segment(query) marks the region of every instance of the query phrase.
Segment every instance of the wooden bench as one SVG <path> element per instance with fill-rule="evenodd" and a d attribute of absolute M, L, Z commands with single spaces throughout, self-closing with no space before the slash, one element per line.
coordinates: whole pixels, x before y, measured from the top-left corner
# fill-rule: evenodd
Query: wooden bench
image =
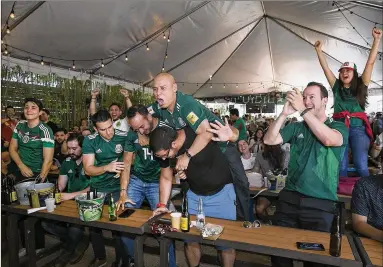
<path fill-rule="evenodd" d="M 242 226 L 242 222 L 225 220 L 212 218 L 206 218 L 206 222 L 220 225 L 224 227 L 224 231 L 218 239 L 214 241 L 202 239 L 199 231 L 194 226 L 188 233 L 178 232 L 172 232 L 164 234 L 166 238 L 173 239 L 195 241 L 207 245 L 215 245 L 229 247 L 239 250 L 273 256 L 278 256 L 298 260 L 326 264 L 334 266 L 353 267 L 362 267 L 362 263 L 352 237 L 343 235 L 341 257 L 332 257 L 329 253 L 330 234 L 328 233 L 289 228 L 274 226 L 262 225 L 261 228 L 253 228 L 247 229 Z M 295 243 L 300 241 L 305 242 L 320 243 L 324 245 L 326 251 L 316 251 L 298 250 Z M 161 253 L 161 266 L 167 266 L 167 246 L 163 247 Z M 170 217 L 167 213 L 164 217 L 170 219 Z M 191 220 L 195 220 L 195 216 L 191 216 Z"/>
<path fill-rule="evenodd" d="M 366 267 L 374 267 L 383 266 L 383 243 L 378 241 L 377 241 L 367 238 L 355 236 L 354 239 L 360 255 Z"/>
<path fill-rule="evenodd" d="M 12 267 L 18 267 L 19 263 L 18 252 L 19 248 L 18 239 L 18 221 L 25 219 L 26 235 L 26 245 L 27 253 L 29 258 L 28 265 L 35 267 L 37 259 L 35 251 L 35 235 L 34 224 L 40 219 L 46 219 L 98 228 L 113 231 L 118 231 L 124 233 L 136 234 L 135 243 L 135 249 L 134 256 L 136 266 L 143 266 L 143 247 L 144 239 L 143 234 L 148 231 L 148 222 L 152 215 L 152 211 L 136 209 L 136 210 L 129 218 L 120 218 L 116 221 L 112 222 L 108 220 L 108 208 L 105 204 L 101 220 L 90 222 L 84 222 L 79 219 L 77 208 L 75 201 L 69 200 L 62 203 L 52 212 L 50 213 L 44 210 L 29 214 L 26 213 L 29 206 L 13 205 L 6 206 L 2 204 L 2 211 L 8 212 L 8 225 L 10 233 L 9 247 L 10 257 L 10 262 L 12 262 Z"/>

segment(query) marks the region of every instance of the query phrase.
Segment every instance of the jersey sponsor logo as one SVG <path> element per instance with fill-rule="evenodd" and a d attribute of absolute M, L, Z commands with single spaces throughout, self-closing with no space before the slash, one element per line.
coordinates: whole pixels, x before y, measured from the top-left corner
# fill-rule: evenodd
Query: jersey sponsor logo
<path fill-rule="evenodd" d="M 115 148 L 115 152 L 117 153 L 121 153 L 123 150 L 122 145 L 121 144 L 117 144 Z"/>
<path fill-rule="evenodd" d="M 181 127 L 187 126 L 186 125 L 186 124 L 180 116 L 178 119 L 178 121 L 179 123 Z"/>
<path fill-rule="evenodd" d="M 73 172 L 71 168 L 68 172 L 68 174 L 74 173 Z"/>
<path fill-rule="evenodd" d="M 304 139 L 303 133 L 300 133 L 297 138 Z"/>
<path fill-rule="evenodd" d="M 101 149 L 97 149 L 96 152 L 97 153 L 102 153 L 102 150 Z"/>
<path fill-rule="evenodd" d="M 150 114 L 154 114 L 155 113 L 152 106 L 149 106 L 147 109 Z"/>
<path fill-rule="evenodd" d="M 197 122 L 199 118 L 194 112 L 190 112 L 187 116 L 188 117 L 186 117 L 190 124 L 193 125 Z"/>

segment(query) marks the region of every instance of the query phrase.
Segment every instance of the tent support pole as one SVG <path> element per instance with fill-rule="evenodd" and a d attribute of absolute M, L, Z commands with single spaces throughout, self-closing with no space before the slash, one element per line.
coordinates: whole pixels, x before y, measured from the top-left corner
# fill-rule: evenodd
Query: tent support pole
<path fill-rule="evenodd" d="M 168 72 L 172 71 L 177 68 L 188 62 L 194 58 L 198 56 L 206 51 L 220 43 L 238 32 L 252 24 L 258 20 L 260 20 L 263 18 L 256 18 L 258 19 L 254 20 L 231 33 L 225 36 L 219 40 L 207 47 L 188 58 L 178 64 L 174 66 L 168 70 L 166 71 Z M 146 86 L 151 83 L 154 79 L 152 79 L 150 80 L 145 82 L 144 85 Z"/>
<path fill-rule="evenodd" d="M 283 28 L 297 37 L 307 43 L 311 46 L 314 47 L 314 45 L 296 33 L 278 21 L 272 17 L 268 17 L 272 20 L 277 24 Z M 336 61 L 341 64 L 344 63 L 329 54 L 324 51 L 322 51 L 323 53 L 332 59 Z M 379 84 L 372 80 L 370 81 L 376 84 L 376 85 L 380 86 Z"/>
<path fill-rule="evenodd" d="M 166 30 L 173 25 L 177 23 L 190 15 L 206 5 L 210 3 L 210 1 L 205 1 L 200 4 L 181 16 L 174 20 L 155 32 L 148 36 L 143 39 L 133 46 L 126 50 L 118 54 L 113 58 L 109 61 L 104 63 L 105 66 L 112 62 L 123 55 L 135 49 L 144 43 L 145 43 L 153 38 L 157 35 Z M 101 67 L 97 67 L 91 72 L 93 73 L 97 72 Z"/>
<path fill-rule="evenodd" d="M 258 21 L 253 27 L 241 41 L 232 52 L 218 68 L 214 73 L 212 76 L 214 76 L 226 63 L 235 53 L 242 45 L 254 31 L 260 23 L 263 19 L 264 21 L 264 17 L 258 20 Z M 210 79 L 206 80 L 192 95 L 193 96 L 206 84 L 207 84 Z"/>
<path fill-rule="evenodd" d="M 9 25 L 10 30 L 12 31 L 14 29 L 23 21 L 28 17 L 42 5 L 47 1 L 40 1 L 30 9 L 22 16 L 18 19 L 11 25 Z M 6 33 L 5 29 L 1 34 L 1 39 L 3 39 L 6 34 Z"/>
<path fill-rule="evenodd" d="M 323 32 L 319 31 L 316 30 L 299 24 L 289 21 L 283 19 L 270 16 L 267 16 L 271 19 L 280 21 L 296 26 L 304 29 L 310 31 L 323 35 L 336 40 L 343 42 L 361 49 L 365 50 L 370 51 L 370 48 L 360 45 L 354 43 L 340 38 Z"/>
<path fill-rule="evenodd" d="M 271 63 L 272 71 L 272 81 L 275 82 L 275 71 L 273 61 L 273 59 L 271 45 L 269 33 L 267 21 L 267 15 L 265 15 L 265 24 L 267 37 L 268 43 L 269 54 Z"/>

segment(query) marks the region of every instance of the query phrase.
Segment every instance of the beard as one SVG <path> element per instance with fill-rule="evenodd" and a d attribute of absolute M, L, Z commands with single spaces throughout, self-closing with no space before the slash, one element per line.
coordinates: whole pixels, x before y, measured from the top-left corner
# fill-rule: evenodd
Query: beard
<path fill-rule="evenodd" d="M 81 156 L 82 155 L 69 154 L 69 156 L 72 160 L 76 160 L 80 158 Z"/>

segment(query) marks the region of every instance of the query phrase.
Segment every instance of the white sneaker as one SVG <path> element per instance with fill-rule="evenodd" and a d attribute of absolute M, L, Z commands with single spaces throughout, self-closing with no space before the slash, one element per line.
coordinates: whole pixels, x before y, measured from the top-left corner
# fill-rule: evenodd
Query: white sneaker
<path fill-rule="evenodd" d="M 18 253 L 19 258 L 24 257 L 26 254 L 26 248 L 21 248 L 19 251 L 19 255 Z M 44 248 L 40 248 L 42 249 L 37 249 L 36 252 L 36 254 L 38 254 L 42 252 L 43 250 L 44 252 Z"/>

